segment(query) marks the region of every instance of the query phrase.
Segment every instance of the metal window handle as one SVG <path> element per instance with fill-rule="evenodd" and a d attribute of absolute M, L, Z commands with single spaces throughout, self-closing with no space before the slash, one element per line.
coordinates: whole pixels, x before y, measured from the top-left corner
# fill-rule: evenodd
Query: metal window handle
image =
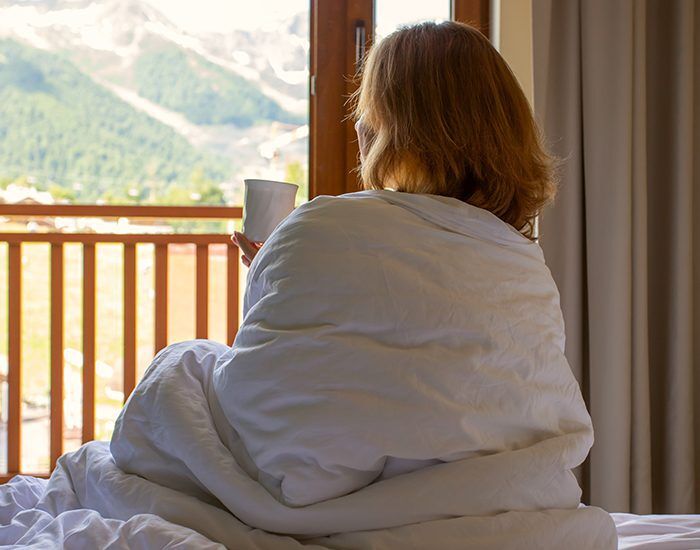
<path fill-rule="evenodd" d="M 355 25 L 355 68 L 358 72 L 362 67 L 366 51 L 366 31 L 365 22 L 362 20 L 356 20 Z"/>

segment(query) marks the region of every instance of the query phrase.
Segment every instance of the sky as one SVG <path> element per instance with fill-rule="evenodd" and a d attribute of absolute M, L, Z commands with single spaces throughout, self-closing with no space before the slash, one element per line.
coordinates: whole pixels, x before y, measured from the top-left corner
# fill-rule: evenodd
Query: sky
<path fill-rule="evenodd" d="M 145 0 L 158 9 L 179 26 L 190 31 L 217 31 L 224 32 L 236 29 L 249 29 L 274 26 L 278 21 L 286 19 L 295 14 L 309 10 L 310 0 Z M 376 0 L 376 20 L 379 36 L 385 36 L 399 25 L 428 19 L 433 20 L 449 19 L 450 0 Z"/>
<path fill-rule="evenodd" d="M 270 26 L 293 15 L 309 9 L 309 0 L 145 0 L 182 28 L 191 31 L 217 31 L 224 32 L 236 29 L 250 29 Z"/>
<path fill-rule="evenodd" d="M 450 18 L 450 0 L 375 0 L 375 22 L 377 27 L 376 32 L 378 38 L 385 36 L 401 25 L 427 20 L 445 20 Z"/>

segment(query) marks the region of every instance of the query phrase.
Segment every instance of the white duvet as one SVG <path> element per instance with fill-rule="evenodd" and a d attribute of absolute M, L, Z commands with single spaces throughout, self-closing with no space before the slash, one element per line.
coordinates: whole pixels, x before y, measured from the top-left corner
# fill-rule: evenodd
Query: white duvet
<path fill-rule="evenodd" d="M 579 389 L 563 355 L 564 337 L 558 295 L 539 247 L 489 213 L 452 199 L 373 190 L 338 198 L 321 197 L 297 209 L 274 233 L 254 261 L 249 272 L 244 321 L 232 348 L 201 340 L 171 346 L 157 356 L 120 415 L 110 447 L 96 442 L 62 458 L 51 480 L 22 505 L 17 503 L 31 481 L 21 478 L 0 491 L 0 544 L 24 544 L 48 535 L 80 546 L 81 536 L 111 536 L 115 547 L 132 540 L 171 541 L 172 547 L 289 548 L 304 546 L 320 548 L 616 548 L 615 526 L 605 511 L 579 506 L 580 491 L 571 470 L 585 459 L 594 437 Z M 69 531 L 71 512 L 81 514 L 95 529 Z"/>

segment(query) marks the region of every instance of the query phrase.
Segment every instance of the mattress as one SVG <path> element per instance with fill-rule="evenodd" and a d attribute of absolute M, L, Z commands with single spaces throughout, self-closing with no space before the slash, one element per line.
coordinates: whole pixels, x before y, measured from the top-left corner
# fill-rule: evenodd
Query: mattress
<path fill-rule="evenodd" d="M 4 548 L 26 547 L 28 543 L 40 548 L 75 548 L 108 547 L 116 549 L 155 548 L 196 548 L 218 550 L 225 547 L 183 525 L 181 521 L 169 521 L 153 514 L 138 514 L 131 516 L 116 513 L 120 518 L 107 518 L 95 511 L 77 506 L 61 513 L 53 506 L 36 506 L 47 485 L 47 480 L 18 476 L 10 484 L 0 487 L 0 545 Z M 638 515 L 617 513 L 611 514 L 619 534 L 619 549 L 644 549 L 659 550 L 700 549 L 700 515 Z M 249 531 L 241 548 L 254 549 L 265 548 L 266 535 L 259 531 Z M 71 508 L 72 496 L 68 490 L 63 494 L 54 494 L 52 499 L 58 503 L 65 500 L 62 507 Z M 213 508 L 217 513 L 211 520 L 227 531 L 224 511 Z M 466 538 L 463 548 L 480 548 Z M 303 548 L 307 545 L 292 544 L 288 547 Z M 354 544 L 343 548 L 363 548 Z M 206 530 L 214 532 L 210 525 Z M 391 545 L 381 547 L 391 549 Z"/>

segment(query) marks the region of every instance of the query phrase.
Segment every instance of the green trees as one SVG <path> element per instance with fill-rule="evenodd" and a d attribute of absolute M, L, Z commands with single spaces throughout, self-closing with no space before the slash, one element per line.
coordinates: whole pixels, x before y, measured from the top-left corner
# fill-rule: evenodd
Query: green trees
<path fill-rule="evenodd" d="M 299 189 L 297 193 L 297 202 L 308 196 L 308 174 L 306 170 L 299 161 L 293 161 L 286 164 L 285 175 L 285 181 L 291 183 L 298 185 Z"/>
<path fill-rule="evenodd" d="M 263 94 L 253 85 L 241 77 L 233 74 L 193 53 L 184 51 L 174 46 L 167 46 L 141 56 L 135 64 L 134 71 L 139 95 L 184 115 L 192 122 L 199 124 L 233 124 L 240 127 L 248 127 L 260 121 L 273 120 L 284 122 L 300 122 L 299 118 L 287 113 L 274 101 Z"/>
<path fill-rule="evenodd" d="M 83 74 L 69 62 L 56 55 L 31 48 L 10 40 L 0 40 L 0 177 L 10 178 L 22 175 L 33 175 L 40 181 L 54 181 L 56 186 L 68 190 L 80 189 L 80 199 L 86 202 L 108 197 L 112 194 L 129 196 L 127 190 L 136 182 L 163 189 L 172 184 L 189 187 L 193 170 L 204 180 L 221 181 L 231 175 L 230 163 L 223 158 L 197 150 L 170 128 L 131 107 Z"/>
<path fill-rule="evenodd" d="M 235 170 L 231 160 L 219 154 L 196 148 L 173 129 L 134 107 L 91 78 L 68 59 L 69 52 L 64 54 L 46 52 L 9 39 L 0 39 L 0 186 L 28 176 L 33 186 L 50 192 L 58 200 L 85 202 L 103 201 L 118 204 L 156 203 L 165 204 L 223 204 L 226 199 L 221 184 L 231 180 Z M 306 118 L 288 113 L 277 103 L 266 96 L 252 83 L 192 52 L 186 51 L 175 45 L 156 41 L 147 47 L 133 66 L 133 73 L 121 75 L 138 89 L 140 95 L 164 107 L 182 114 L 197 125 L 234 125 L 240 128 L 273 122 L 304 123 Z M 293 162 L 287 166 L 285 179 L 301 185 L 303 197 L 308 177 L 300 162 Z M 257 160 L 255 147 L 250 147 L 235 159 L 242 165 Z M 222 135 L 241 135 L 240 130 L 225 128 Z M 261 135 L 265 128 L 255 128 L 254 135 Z M 211 150 L 232 150 L 217 146 Z"/>

